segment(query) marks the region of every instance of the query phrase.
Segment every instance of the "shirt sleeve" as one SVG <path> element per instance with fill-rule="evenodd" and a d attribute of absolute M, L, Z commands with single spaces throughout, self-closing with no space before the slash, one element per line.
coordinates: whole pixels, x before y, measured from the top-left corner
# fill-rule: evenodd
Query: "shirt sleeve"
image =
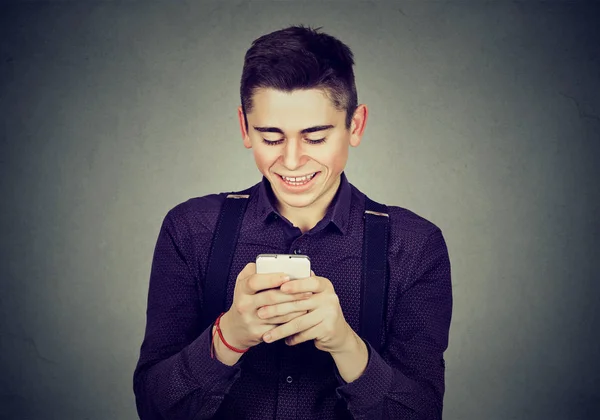
<path fill-rule="evenodd" d="M 445 364 L 443 353 L 447 349 L 452 307 L 452 298 L 450 264 L 446 243 L 440 230 L 436 229 L 425 241 L 416 263 L 412 283 L 398 298 L 391 327 L 380 356 L 365 340 L 369 353 L 368 363 L 362 375 L 351 383 L 346 383 L 336 371 L 340 385 L 337 389 L 338 396 L 345 400 L 354 419 L 385 419 L 394 418 L 428 420 L 441 419 L 445 386 Z"/>
<path fill-rule="evenodd" d="M 229 389 L 239 376 L 241 359 L 235 366 L 225 365 L 215 358 L 211 358 L 210 349 L 212 342 L 212 325 L 200 332 L 200 322 L 201 311 L 199 282 L 192 273 L 188 263 L 194 260 L 191 238 L 179 239 L 169 212 L 165 218 L 161 227 L 154 253 L 149 284 L 146 318 L 146 329 L 140 352 L 140 357 L 134 373 L 133 382 L 138 414 L 141 420 L 147 420 L 168 418 L 195 419 L 210 418 L 215 414 Z"/>

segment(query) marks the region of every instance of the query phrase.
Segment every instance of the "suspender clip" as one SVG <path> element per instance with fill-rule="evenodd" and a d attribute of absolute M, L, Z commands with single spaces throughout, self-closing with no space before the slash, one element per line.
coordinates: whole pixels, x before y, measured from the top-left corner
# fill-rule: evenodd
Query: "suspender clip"
<path fill-rule="evenodd" d="M 390 218 L 388 213 L 384 213 L 370 210 L 365 210 L 365 214 L 372 214 L 378 216 L 382 216 Z"/>

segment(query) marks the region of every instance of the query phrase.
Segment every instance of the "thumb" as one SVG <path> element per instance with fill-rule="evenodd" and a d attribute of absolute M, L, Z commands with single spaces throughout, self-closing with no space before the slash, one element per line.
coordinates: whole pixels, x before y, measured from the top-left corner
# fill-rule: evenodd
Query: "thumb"
<path fill-rule="evenodd" d="M 248 277 L 256 273 L 256 266 L 255 262 L 251 262 L 246 265 L 238 275 L 238 279 L 243 279 Z"/>

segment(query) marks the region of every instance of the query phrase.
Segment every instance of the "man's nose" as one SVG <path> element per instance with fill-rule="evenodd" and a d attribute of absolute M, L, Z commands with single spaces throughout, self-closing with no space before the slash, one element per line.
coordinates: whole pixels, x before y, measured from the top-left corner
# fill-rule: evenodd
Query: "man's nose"
<path fill-rule="evenodd" d="M 303 154 L 303 146 L 301 140 L 295 139 L 288 139 L 284 146 L 282 153 L 283 163 L 288 169 L 293 170 L 303 165 L 301 161 Z"/>

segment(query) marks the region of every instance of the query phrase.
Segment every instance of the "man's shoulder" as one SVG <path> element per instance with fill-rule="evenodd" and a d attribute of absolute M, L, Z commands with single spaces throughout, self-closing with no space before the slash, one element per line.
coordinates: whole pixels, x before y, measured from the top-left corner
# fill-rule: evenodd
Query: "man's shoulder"
<path fill-rule="evenodd" d="M 415 257 L 421 254 L 426 247 L 430 245 L 436 247 L 441 246 L 445 246 L 441 229 L 434 223 L 416 212 L 400 206 L 388 205 L 388 211 L 390 219 L 389 253 L 395 255 L 402 254 L 411 255 Z"/>
<path fill-rule="evenodd" d="M 167 223 L 172 226 L 175 230 L 181 234 L 185 233 L 193 235 L 213 232 L 221 207 L 227 193 L 214 193 L 190 198 L 175 205 L 167 211 L 163 223 Z"/>
<path fill-rule="evenodd" d="M 208 194 L 196 197 L 193 197 L 179 203 L 170 209 L 168 213 L 173 216 L 182 217 L 189 215 L 203 215 L 218 214 L 221 210 L 221 208 L 226 197 L 230 194 L 238 194 L 245 191 L 251 193 L 255 193 L 259 184 L 255 184 L 242 190 L 230 190 L 222 192 Z"/>
<path fill-rule="evenodd" d="M 390 204 L 384 200 L 375 199 L 366 194 L 351 184 L 352 186 L 354 195 L 357 199 L 356 203 L 362 202 L 367 197 L 379 203 L 387 205 L 390 222 L 390 229 L 393 236 L 412 235 L 420 236 L 426 238 L 436 231 L 441 229 L 431 221 L 416 212 L 404 207 Z"/>
<path fill-rule="evenodd" d="M 222 192 L 220 193 L 216 193 L 208 194 L 203 196 L 193 197 L 179 203 L 172 207 L 167 213 L 172 217 L 185 217 L 191 215 L 195 215 L 215 213 L 219 212 L 223 202 L 227 193 Z"/>
<path fill-rule="evenodd" d="M 186 230 L 198 232 L 198 231 L 213 232 L 217 222 L 218 216 L 221 211 L 222 205 L 228 194 L 232 194 L 232 190 L 227 192 L 213 193 L 190 198 L 175 205 L 168 211 L 165 218 L 170 220 L 176 227 L 180 227 Z"/>
<path fill-rule="evenodd" d="M 402 235 L 416 235 L 424 237 L 428 237 L 433 233 L 440 230 L 438 226 L 423 216 L 407 208 L 394 205 L 387 205 L 390 218 L 390 222 L 391 230 L 397 234 Z"/>
<path fill-rule="evenodd" d="M 408 208 L 397 205 L 390 204 L 384 200 L 373 200 L 386 205 L 389 217 L 389 227 L 390 233 L 389 238 L 388 253 L 394 255 L 402 254 L 411 255 L 415 257 L 420 254 L 429 241 L 433 241 L 438 245 L 440 237 L 443 237 L 441 229 L 433 222 L 417 212 Z M 363 200 L 366 195 L 360 191 L 356 190 Z"/>

